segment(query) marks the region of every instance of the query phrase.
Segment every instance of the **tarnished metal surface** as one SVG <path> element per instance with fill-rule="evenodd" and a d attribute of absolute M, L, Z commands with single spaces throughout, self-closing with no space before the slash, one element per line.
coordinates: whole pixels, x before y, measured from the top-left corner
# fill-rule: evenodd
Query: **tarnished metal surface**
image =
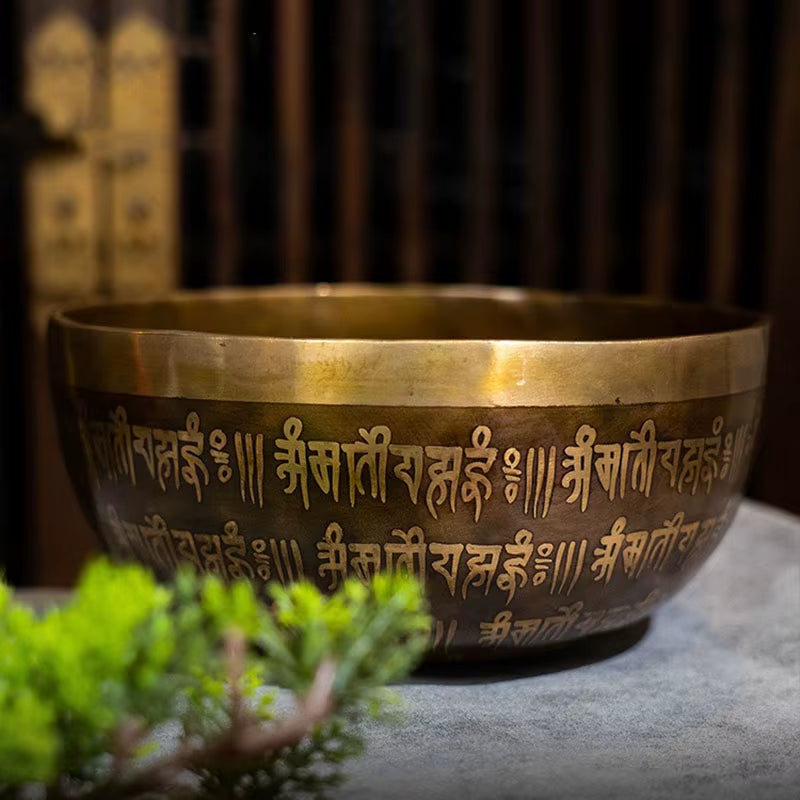
<path fill-rule="evenodd" d="M 767 324 L 751 315 L 629 301 L 583 300 L 517 290 L 321 287 L 187 295 L 153 304 L 121 304 L 63 312 L 51 324 L 51 372 L 67 458 L 85 508 L 111 551 L 148 562 L 166 576 L 183 560 L 230 579 L 245 576 L 263 585 L 306 577 L 332 590 L 349 574 L 366 580 L 377 570 L 409 570 L 425 582 L 436 620 L 432 634 L 434 653 L 451 656 L 496 654 L 514 648 L 547 646 L 635 622 L 684 583 L 720 540 L 737 505 L 750 460 L 760 416 Z"/>

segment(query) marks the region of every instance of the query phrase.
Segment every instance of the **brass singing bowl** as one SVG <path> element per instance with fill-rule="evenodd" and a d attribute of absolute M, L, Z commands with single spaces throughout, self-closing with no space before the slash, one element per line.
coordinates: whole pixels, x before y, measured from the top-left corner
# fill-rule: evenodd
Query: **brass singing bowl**
<path fill-rule="evenodd" d="M 366 580 L 378 571 L 409 571 L 425 583 L 435 621 L 430 635 L 433 655 L 475 657 L 546 647 L 635 623 L 676 591 L 694 573 L 722 538 L 741 496 L 759 423 L 767 349 L 768 323 L 753 314 L 627 299 L 582 298 L 515 289 L 327 286 L 184 293 L 160 301 L 113 303 L 69 309 L 54 315 L 50 328 L 51 378 L 65 457 L 81 503 L 107 549 L 119 557 L 137 559 L 167 577 L 182 561 L 231 579 L 247 577 L 261 586 L 304 577 L 332 591 L 348 576 Z"/>

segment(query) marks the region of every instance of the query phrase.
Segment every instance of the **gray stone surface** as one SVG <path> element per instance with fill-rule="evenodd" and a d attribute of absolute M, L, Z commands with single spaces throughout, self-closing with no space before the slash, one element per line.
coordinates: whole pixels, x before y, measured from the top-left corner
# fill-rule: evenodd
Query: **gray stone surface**
<path fill-rule="evenodd" d="M 347 767 L 350 779 L 338 796 L 344 798 L 594 798 L 731 798 L 800 799 L 800 519 L 747 501 L 718 549 L 686 588 L 656 613 L 649 627 L 599 641 L 581 651 L 545 661 L 477 668 L 430 668 L 399 689 L 406 706 L 401 725 L 368 727 L 368 753 Z"/>

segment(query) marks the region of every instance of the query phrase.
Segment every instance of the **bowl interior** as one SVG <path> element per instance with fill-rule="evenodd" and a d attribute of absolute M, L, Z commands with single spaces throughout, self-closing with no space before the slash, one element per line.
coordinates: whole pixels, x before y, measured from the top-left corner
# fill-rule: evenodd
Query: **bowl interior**
<path fill-rule="evenodd" d="M 244 291 L 213 295 L 185 294 L 167 300 L 109 304 L 67 311 L 65 318 L 84 325 L 139 330 L 195 331 L 221 335 L 319 339 L 417 340 L 453 340 L 594 341 L 650 339 L 704 335 L 748 328 L 760 323 L 756 314 L 632 299 L 586 298 L 503 290 L 476 293 L 441 290 L 408 290 L 342 287 L 337 289 Z"/>

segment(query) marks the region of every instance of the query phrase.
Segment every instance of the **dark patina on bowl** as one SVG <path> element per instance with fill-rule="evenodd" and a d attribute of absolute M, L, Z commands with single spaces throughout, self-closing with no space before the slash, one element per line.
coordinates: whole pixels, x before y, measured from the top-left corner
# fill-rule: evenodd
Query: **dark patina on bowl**
<path fill-rule="evenodd" d="M 263 585 L 305 577 L 332 591 L 349 575 L 365 580 L 380 570 L 409 571 L 425 583 L 434 616 L 432 653 L 447 656 L 480 656 L 548 646 L 634 623 L 675 592 L 697 569 L 722 538 L 740 499 L 759 422 L 767 349 L 767 322 L 751 314 L 633 300 L 592 299 L 511 289 L 323 286 L 180 294 L 160 301 L 114 303 L 69 309 L 55 315 L 50 326 L 51 375 L 66 461 L 86 513 L 111 553 L 145 562 L 166 577 L 182 561 L 229 579 L 244 577 Z"/>

